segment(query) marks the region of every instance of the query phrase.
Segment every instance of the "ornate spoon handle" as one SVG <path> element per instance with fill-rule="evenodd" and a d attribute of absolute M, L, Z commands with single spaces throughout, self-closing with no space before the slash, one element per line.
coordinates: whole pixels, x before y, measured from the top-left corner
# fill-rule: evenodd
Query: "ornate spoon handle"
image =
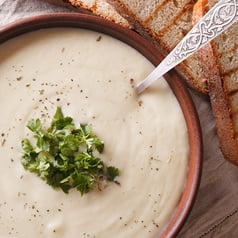
<path fill-rule="evenodd" d="M 142 81 L 137 85 L 136 89 L 139 94 L 146 89 L 149 85 L 158 79 L 166 73 L 191 55 L 199 49 L 204 45 L 213 39 L 225 30 L 231 25 L 238 20 L 238 0 L 220 0 L 216 5 L 207 12 L 190 31 L 179 43 L 161 63 Z"/>

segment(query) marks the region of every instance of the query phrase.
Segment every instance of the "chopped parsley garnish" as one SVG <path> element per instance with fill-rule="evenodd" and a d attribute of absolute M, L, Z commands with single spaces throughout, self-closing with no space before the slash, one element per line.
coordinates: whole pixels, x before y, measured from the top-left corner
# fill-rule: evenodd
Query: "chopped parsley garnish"
<path fill-rule="evenodd" d="M 21 162 L 25 169 L 40 176 L 48 184 L 55 188 L 61 188 L 66 194 L 72 188 L 76 188 L 82 195 L 96 187 L 100 188 L 105 181 L 109 181 L 117 183 L 116 179 L 119 175 L 119 169 L 111 166 L 110 167 L 106 167 L 101 159 L 94 155 L 95 154 L 103 153 L 104 143 L 97 136 L 93 134 L 91 125 L 86 124 L 80 125 L 79 128 L 76 128 L 71 117 L 66 117 L 64 116 L 60 107 L 58 107 L 52 120 L 49 128 L 44 130 L 40 119 L 33 119 L 28 122 L 27 128 L 33 132 L 36 139 L 35 145 L 34 147 L 29 139 L 23 139 L 21 143 L 23 151 Z"/>

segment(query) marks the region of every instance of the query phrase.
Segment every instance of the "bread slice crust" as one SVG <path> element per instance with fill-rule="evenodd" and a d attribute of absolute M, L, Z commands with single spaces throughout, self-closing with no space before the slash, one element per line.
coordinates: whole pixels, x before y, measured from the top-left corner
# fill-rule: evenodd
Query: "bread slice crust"
<path fill-rule="evenodd" d="M 106 19 L 114 22 L 123 26 L 123 27 L 130 28 L 131 28 L 130 24 L 128 23 L 126 19 L 121 16 L 110 4 L 108 4 L 106 0 L 66 0 L 68 1 L 74 6 L 78 8 L 85 9 L 91 12 L 92 13 L 102 17 Z"/>
<path fill-rule="evenodd" d="M 122 17 L 112 6 L 108 4 L 106 0 L 44 0 L 44 1 L 60 6 L 66 7 L 75 11 L 78 12 L 97 15 L 115 23 L 119 24 L 124 27 L 131 29 L 131 27 L 127 20 Z"/>
<path fill-rule="evenodd" d="M 232 107 L 230 98 L 232 93 L 237 95 L 238 91 L 238 83 L 236 84 L 236 88 L 229 92 L 227 90 L 226 84 L 229 79 L 225 81 L 225 77 L 222 72 L 222 66 L 215 54 L 217 50 L 213 40 L 213 42 L 207 44 L 199 50 L 200 59 L 205 73 L 207 77 L 207 82 L 209 93 L 211 103 L 214 116 L 221 149 L 223 153 L 225 159 L 238 166 L 238 130 L 235 130 L 235 126 L 234 115 L 238 114 L 238 111 L 235 112 L 233 111 L 238 109 L 238 105 L 236 105 L 237 108 Z M 209 10 L 208 3 L 209 0 L 198 0 L 194 7 L 193 18 L 193 22 L 195 23 Z"/>

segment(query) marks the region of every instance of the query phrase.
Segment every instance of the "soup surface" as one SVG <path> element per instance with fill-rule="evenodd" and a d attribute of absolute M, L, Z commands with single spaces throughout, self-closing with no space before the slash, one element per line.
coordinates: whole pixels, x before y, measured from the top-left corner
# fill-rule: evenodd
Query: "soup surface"
<path fill-rule="evenodd" d="M 186 179 L 189 149 L 187 131 L 182 112 L 175 97 L 164 79 L 155 83 L 139 97 L 136 95 L 134 85 L 144 78 L 155 67 L 137 51 L 125 44 L 106 35 L 88 30 L 64 28 L 37 30 L 15 38 L 0 45 L 0 105 L 2 109 L 0 125 L 0 237 L 33 238 L 73 238 L 77 237 L 106 238 L 156 237 L 170 219 L 180 199 Z M 121 186 L 110 182 L 103 191 L 94 190 L 82 196 L 78 191 L 72 190 L 67 194 L 59 190 L 54 190 L 34 174 L 24 170 L 21 164 L 21 139 L 30 135 L 26 125 L 29 120 L 39 118 L 47 125 L 55 112 L 57 105 L 61 107 L 65 115 L 73 117 L 76 123 L 92 123 L 93 131 L 105 142 L 105 148 L 101 157 L 105 163 L 119 168 L 121 173 L 119 179 Z"/>

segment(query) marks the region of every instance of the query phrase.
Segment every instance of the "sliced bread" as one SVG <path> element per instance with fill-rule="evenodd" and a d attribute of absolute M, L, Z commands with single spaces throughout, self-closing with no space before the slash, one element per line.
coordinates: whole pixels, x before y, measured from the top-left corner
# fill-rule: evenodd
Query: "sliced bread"
<path fill-rule="evenodd" d="M 238 33 L 238 23 L 236 23 L 211 42 L 207 44 L 198 52 L 201 60 L 205 75 L 206 75 L 210 99 L 216 124 L 217 132 L 219 139 L 222 152 L 227 160 L 238 166 Z M 218 0 L 198 0 L 194 7 L 193 17 L 194 23 L 202 17 Z"/>
<path fill-rule="evenodd" d="M 72 9 L 77 12 L 81 12 L 90 14 L 94 14 L 100 16 L 123 26 L 127 28 L 131 28 L 130 24 L 116 11 L 114 9 L 110 4 L 108 4 L 106 0 L 44 0 L 44 1 L 57 5 L 63 6 Z"/>
<path fill-rule="evenodd" d="M 42 1 L 48 2 L 55 5 L 59 6 L 66 7 L 73 10 L 77 12 L 84 12 L 84 9 L 77 8 L 72 5 L 69 1 L 70 0 L 44 0 Z"/>
<path fill-rule="evenodd" d="M 78 8 L 86 9 L 87 10 L 97 15 L 105 18 L 108 20 L 112 21 L 121 25 L 128 28 L 131 28 L 130 24 L 128 23 L 126 19 L 121 16 L 110 4 L 108 4 L 106 0 L 68 0 L 72 5 Z"/>
<path fill-rule="evenodd" d="M 128 0 L 107 0 L 130 24 L 137 31 L 145 37 L 152 41 L 164 54 L 164 56 L 170 52 L 188 32 L 192 27 L 192 19 L 193 7 L 196 1 L 197 0 L 144 0 L 140 1 Z M 177 67 L 178 71 L 184 75 L 190 85 L 200 92 L 204 93 L 208 92 L 206 83 L 200 61 L 197 54 L 194 54 Z"/>

